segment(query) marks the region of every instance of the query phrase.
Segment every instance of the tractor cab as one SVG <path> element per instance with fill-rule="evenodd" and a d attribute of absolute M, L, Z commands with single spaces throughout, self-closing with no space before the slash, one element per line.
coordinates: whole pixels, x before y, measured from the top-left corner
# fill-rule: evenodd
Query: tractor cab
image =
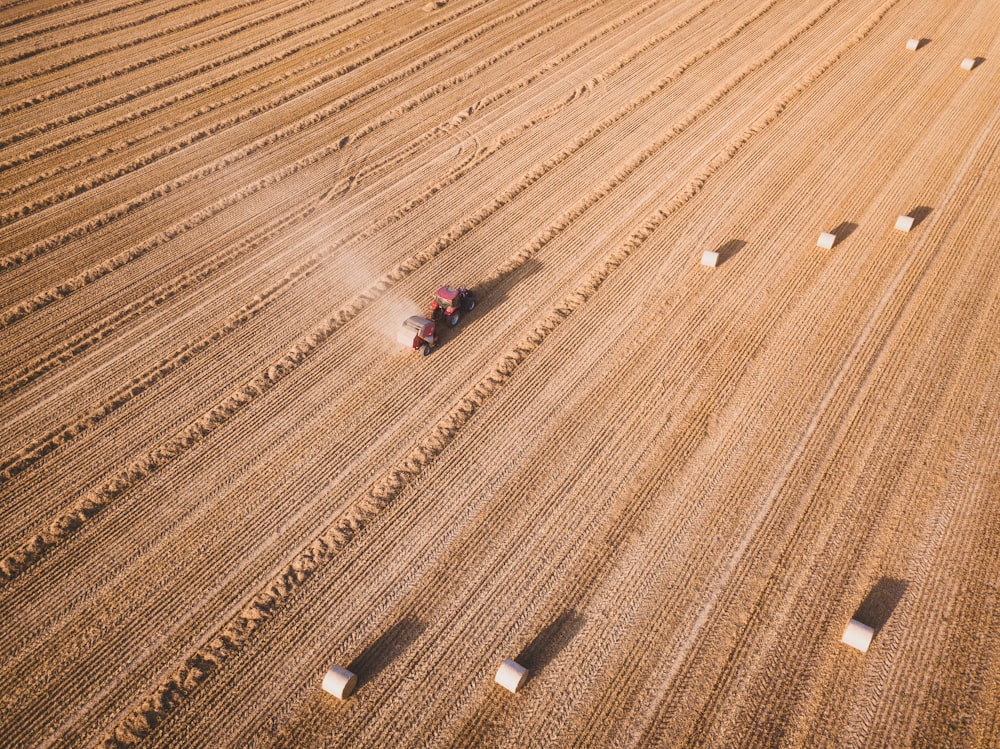
<path fill-rule="evenodd" d="M 460 302 L 459 298 L 462 290 L 448 286 L 441 286 L 435 293 L 434 298 L 431 304 L 432 309 L 443 308 L 446 312 L 450 309 L 452 310 L 460 306 Z"/>
<path fill-rule="evenodd" d="M 471 311 L 475 306 L 475 300 L 471 290 L 464 288 L 457 288 L 449 286 L 442 286 L 435 293 L 430 306 L 432 318 L 437 321 L 443 318 L 450 328 L 458 324 L 462 311 Z"/>

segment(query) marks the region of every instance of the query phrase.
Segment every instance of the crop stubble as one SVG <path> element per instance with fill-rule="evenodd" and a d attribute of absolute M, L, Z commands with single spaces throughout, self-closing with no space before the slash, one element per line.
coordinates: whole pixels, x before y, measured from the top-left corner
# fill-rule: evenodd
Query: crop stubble
<path fill-rule="evenodd" d="M 993 503 L 997 495 L 996 325 L 997 135 L 997 10 L 988 2 L 787 2 L 355 3 L 344 12 L 301 1 L 283 6 L 84 2 L 43 10 L 9 4 L 0 21 L 5 107 L 0 123 L 0 244 L 3 248 L 3 455 L 1 732 L 9 744 L 338 745 L 349 736 L 363 745 L 794 744 L 815 739 L 852 744 L 995 743 L 999 694 L 988 676 L 998 660 Z M 397 353 L 379 331 L 444 280 L 477 286 L 481 304 L 430 359 Z M 903 590 L 865 658 L 836 643 L 845 619 L 881 579 Z M 340 705 L 318 692 L 319 677 L 331 661 L 368 665 L 357 697 Z M 512 699 L 489 684 L 498 660 L 521 652 L 534 666 L 527 689 Z M 726 244 L 737 249 L 713 272 L 696 265 L 698 254 Z M 844 237 L 829 253 L 811 247 L 815 235 L 840 223 Z M 910 235 L 892 231 L 894 216 L 925 206 Z M 971 54 L 986 59 L 970 76 L 953 62 Z M 915 55 L 901 46 L 912 35 L 934 37 Z"/>

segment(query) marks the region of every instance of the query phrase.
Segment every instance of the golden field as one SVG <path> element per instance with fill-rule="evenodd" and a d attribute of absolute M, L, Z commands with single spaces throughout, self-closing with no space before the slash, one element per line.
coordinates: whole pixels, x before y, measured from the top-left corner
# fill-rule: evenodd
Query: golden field
<path fill-rule="evenodd" d="M 0 11 L 0 741 L 4 747 L 801 747 L 1000 747 L 1000 5 L 994 0 L 412 0 L 236 0 L 9 0 Z M 423 310 L 440 284 L 472 287 L 479 302 L 427 357 L 394 343 L 400 320 Z M 341 702 L 319 687 L 333 663 L 358 674 L 357 693 Z M 504 657 L 528 666 L 531 678 L 515 695 L 492 683 Z M 852 616 L 875 629 L 867 654 L 839 642 Z M 715 268 L 700 263 L 704 250 L 720 252 Z"/>

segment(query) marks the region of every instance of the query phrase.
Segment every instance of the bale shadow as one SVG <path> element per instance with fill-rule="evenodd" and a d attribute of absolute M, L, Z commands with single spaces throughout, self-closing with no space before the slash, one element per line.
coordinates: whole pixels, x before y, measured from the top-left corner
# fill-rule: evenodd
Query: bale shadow
<path fill-rule="evenodd" d="M 351 662 L 347 668 L 358 676 L 358 689 L 388 666 L 425 630 L 427 625 L 414 617 L 407 616 L 392 625 L 372 643 L 364 649 L 360 655 Z"/>
<path fill-rule="evenodd" d="M 931 43 L 932 40 L 930 38 L 922 37 L 917 39 L 917 50 L 923 49 L 926 46 Z"/>
<path fill-rule="evenodd" d="M 733 257 L 746 246 L 747 242 L 741 239 L 730 239 L 715 250 L 719 254 L 718 264 L 721 265 L 725 263 Z"/>
<path fill-rule="evenodd" d="M 835 236 L 835 238 L 833 246 L 835 247 L 847 239 L 858 227 L 857 223 L 849 222 L 843 222 L 829 232 Z"/>
<path fill-rule="evenodd" d="M 572 640 L 582 629 L 586 619 L 583 615 L 571 608 L 566 610 L 542 630 L 536 636 L 520 653 L 515 660 L 532 674 L 543 670 Z"/>
<path fill-rule="evenodd" d="M 978 56 L 973 58 L 973 65 L 972 70 L 977 68 L 986 62 L 986 58 Z"/>
<path fill-rule="evenodd" d="M 914 207 L 906 214 L 914 219 L 912 228 L 915 228 L 929 216 L 933 209 L 930 206 L 920 205 Z"/>
<path fill-rule="evenodd" d="M 873 628 L 875 637 L 885 625 L 904 594 L 908 586 L 908 581 L 889 577 L 882 576 L 871 590 L 851 617 L 856 620 Z"/>

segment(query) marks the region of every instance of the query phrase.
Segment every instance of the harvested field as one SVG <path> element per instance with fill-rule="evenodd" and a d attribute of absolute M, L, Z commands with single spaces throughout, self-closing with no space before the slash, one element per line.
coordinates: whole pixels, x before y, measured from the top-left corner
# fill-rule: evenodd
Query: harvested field
<path fill-rule="evenodd" d="M 994 0 L 342 0 L 233 0 L 9 0 L 0 13 L 0 741 L 4 747 L 1000 746 L 1000 5 Z M 441 283 L 472 287 L 479 303 L 428 357 L 395 344 L 398 323 L 424 309 Z M 333 663 L 357 673 L 357 692 L 342 702 L 320 689 Z M 505 657 L 530 669 L 516 695 L 492 681 Z M 875 630 L 866 654 L 839 642 L 852 617 Z"/>

